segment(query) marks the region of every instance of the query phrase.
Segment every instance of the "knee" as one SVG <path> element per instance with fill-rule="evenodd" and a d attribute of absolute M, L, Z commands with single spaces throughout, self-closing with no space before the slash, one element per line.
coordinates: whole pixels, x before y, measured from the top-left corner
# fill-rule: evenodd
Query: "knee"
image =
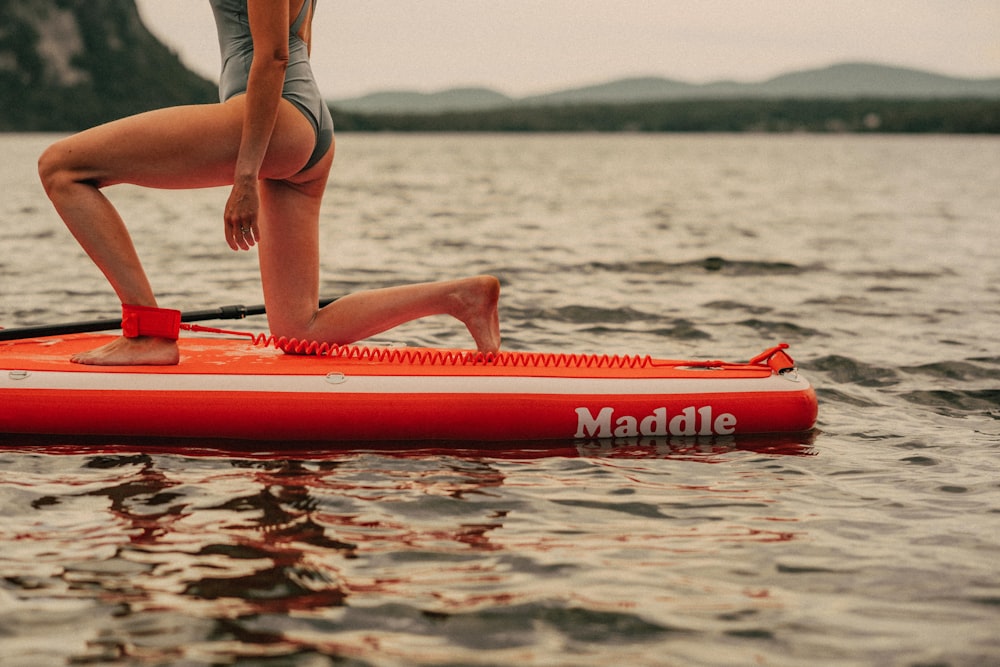
<path fill-rule="evenodd" d="M 289 340 L 294 339 L 300 341 L 311 341 L 313 337 L 311 324 L 314 318 L 297 317 L 297 318 L 277 316 L 268 312 L 268 324 L 271 335 L 279 339 L 284 338 Z"/>
<path fill-rule="evenodd" d="M 51 145 L 43 152 L 39 158 L 37 167 L 40 180 L 46 192 L 51 195 L 52 191 L 57 187 L 57 183 L 64 177 L 64 167 L 63 152 L 58 142 Z"/>
<path fill-rule="evenodd" d="M 74 183 L 80 180 L 74 172 L 69 161 L 72 152 L 64 145 L 64 141 L 59 141 L 49 146 L 41 155 L 38 160 L 38 172 L 41 183 L 47 194 L 51 197 L 68 184 Z"/>
<path fill-rule="evenodd" d="M 294 340 L 300 343 L 310 344 L 347 345 L 357 342 L 360 338 L 352 328 L 346 330 L 325 318 L 322 326 L 317 323 L 319 311 L 313 311 L 312 317 L 303 316 L 296 318 L 289 318 L 277 317 L 268 312 L 268 326 L 270 334 L 276 339 Z"/>

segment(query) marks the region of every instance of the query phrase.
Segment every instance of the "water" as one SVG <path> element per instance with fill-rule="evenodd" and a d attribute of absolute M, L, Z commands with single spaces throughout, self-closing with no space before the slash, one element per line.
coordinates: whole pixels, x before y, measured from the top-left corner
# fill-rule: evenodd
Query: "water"
<path fill-rule="evenodd" d="M 651 354 L 670 357 L 746 359 L 783 339 L 819 392 L 818 432 L 804 437 L 638 443 L 534 443 L 485 449 L 474 444 L 241 453 L 207 442 L 174 443 L 3 436 L 0 458 L 0 664 L 257 665 L 609 665 L 987 665 L 1000 663 L 1000 298 L 1000 138 L 928 136 L 431 136 L 343 135 L 323 217 L 323 294 L 487 271 L 502 277 L 505 345 L 510 349 Z M 3 135 L 5 196 L 0 203 L 0 324 L 13 326 L 117 315 L 110 291 L 61 226 L 36 183 L 33 162 L 50 137 Z M 120 187 L 111 192 L 130 225 L 163 304 L 188 309 L 261 301 L 254 256 L 227 251 L 220 228 L 226 190 L 168 193 Z M 465 333 L 444 317 L 401 327 L 390 338 L 421 345 L 469 345 Z M 261 320 L 233 325 L 260 331 Z"/>

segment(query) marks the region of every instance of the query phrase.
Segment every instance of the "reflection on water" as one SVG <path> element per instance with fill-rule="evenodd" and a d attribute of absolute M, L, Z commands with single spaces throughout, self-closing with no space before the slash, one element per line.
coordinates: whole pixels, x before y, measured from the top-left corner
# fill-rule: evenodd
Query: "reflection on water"
<path fill-rule="evenodd" d="M 749 609 L 774 605 L 767 587 L 734 588 L 692 577 L 683 564 L 729 549 L 795 540 L 796 519 L 773 512 L 777 490 L 769 475 L 747 474 L 740 482 L 713 480 L 711 475 L 669 475 L 660 462 L 723 464 L 740 457 L 809 456 L 811 440 L 781 439 L 537 443 L 486 450 L 425 448 L 311 452 L 296 450 L 239 457 L 224 452 L 225 443 L 92 441 L 67 445 L 54 438 L 26 438 L 4 444 L 0 487 L 10 491 L 0 538 L 7 547 L 0 561 L 0 572 L 16 592 L 18 614 L 49 613 L 56 606 L 75 616 L 100 617 L 101 636 L 78 631 L 79 642 L 65 649 L 65 656 L 111 659 L 125 656 L 151 661 L 222 654 L 287 655 L 306 650 L 364 655 L 376 635 L 379 649 L 401 658 L 417 648 L 429 662 L 457 651 L 534 646 L 552 632 L 585 644 L 619 636 L 653 642 L 683 630 L 671 616 L 706 606 L 702 613 L 717 615 L 720 594 L 737 619 Z M 208 625 L 187 627 L 192 617 L 206 620 Z M 606 583 L 597 573 L 616 571 Z M 649 589 L 652 572 L 661 583 Z"/>

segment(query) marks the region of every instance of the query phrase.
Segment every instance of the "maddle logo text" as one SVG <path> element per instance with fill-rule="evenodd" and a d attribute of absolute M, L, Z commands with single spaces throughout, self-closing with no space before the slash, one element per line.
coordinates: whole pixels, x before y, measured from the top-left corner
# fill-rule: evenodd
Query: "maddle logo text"
<path fill-rule="evenodd" d="M 616 414 L 612 407 L 604 407 L 595 415 L 586 407 L 580 407 L 575 410 L 578 416 L 576 438 L 621 438 L 641 436 L 696 436 L 729 435 L 735 433 L 737 420 L 733 414 L 724 412 L 714 415 L 712 406 L 689 406 L 670 417 L 665 407 L 654 409 L 651 414 L 640 416 L 625 414 Z"/>

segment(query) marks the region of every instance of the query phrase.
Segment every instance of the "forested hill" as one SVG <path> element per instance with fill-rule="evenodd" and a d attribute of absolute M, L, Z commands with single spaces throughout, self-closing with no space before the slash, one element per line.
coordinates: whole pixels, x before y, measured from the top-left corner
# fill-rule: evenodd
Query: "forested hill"
<path fill-rule="evenodd" d="M 169 105 L 217 101 L 217 85 L 189 71 L 170 50 L 157 40 L 143 25 L 133 0 L 0 0 L 0 131 L 62 131 L 79 129 L 133 113 Z"/>

